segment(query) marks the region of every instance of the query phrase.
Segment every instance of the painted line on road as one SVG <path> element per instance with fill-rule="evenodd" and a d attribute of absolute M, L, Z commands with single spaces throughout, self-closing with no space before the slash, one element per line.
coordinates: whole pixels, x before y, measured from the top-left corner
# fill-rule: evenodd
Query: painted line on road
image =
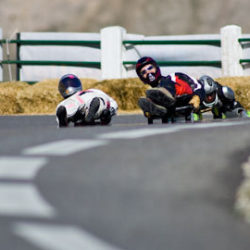
<path fill-rule="evenodd" d="M 90 234 L 83 230 L 76 227 L 71 226 L 51 225 L 47 225 L 35 223 L 17 223 L 13 226 L 13 230 L 16 235 L 25 239 L 35 245 L 40 249 L 49 250 L 67 250 L 71 249 L 76 250 L 118 250 L 118 248 L 114 247 L 102 240 Z"/>
<path fill-rule="evenodd" d="M 17 216 L 23 216 L 48 217 L 52 217 L 55 215 L 55 211 L 42 197 L 33 185 L 24 183 L 19 184 L 11 183 L 0 183 L 0 215 Z"/>
<path fill-rule="evenodd" d="M 159 127 L 155 128 L 148 128 L 138 129 L 128 130 L 116 132 L 107 133 L 99 135 L 98 134 L 98 138 L 103 139 L 133 139 L 162 134 L 173 133 L 174 133 L 181 130 L 190 129 L 215 128 L 213 127 L 226 127 L 231 126 L 242 125 L 250 122 L 248 121 L 237 121 L 239 122 L 233 121 L 235 122 L 224 122 L 204 123 L 199 123 L 180 125 L 173 125 L 168 127 L 160 128 Z"/>
<path fill-rule="evenodd" d="M 2 156 L 4 157 L 0 157 L 0 181 L 2 177 L 3 178 L 14 179 L 29 180 L 34 178 L 41 167 L 42 167 L 49 161 L 45 158 L 39 158 L 31 157 L 27 158 L 23 157 L 6 157 Z"/>
<path fill-rule="evenodd" d="M 77 139 L 75 140 L 64 140 L 52 142 L 32 147 L 24 149 L 21 153 L 28 155 L 45 155 L 60 156 L 64 156 L 72 154 L 81 151 L 100 146 L 106 145 L 108 141 L 100 140 L 83 140 Z"/>
<path fill-rule="evenodd" d="M 177 127 L 170 127 L 166 128 L 148 128 L 140 129 L 128 130 L 110 133 L 102 134 L 98 136 L 98 138 L 105 139 L 134 139 L 144 137 L 161 134 L 170 133 L 175 132 L 179 130 Z"/>

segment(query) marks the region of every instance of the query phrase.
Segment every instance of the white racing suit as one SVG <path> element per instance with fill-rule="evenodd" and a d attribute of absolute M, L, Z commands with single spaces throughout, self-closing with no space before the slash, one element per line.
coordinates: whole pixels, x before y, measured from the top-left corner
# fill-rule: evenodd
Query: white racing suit
<path fill-rule="evenodd" d="M 118 106 L 115 100 L 108 95 L 102 91 L 97 89 L 86 89 L 88 90 L 79 91 L 74 94 L 66 99 L 59 103 L 56 109 L 56 114 L 57 112 L 59 107 L 64 106 L 66 109 L 66 115 L 67 123 L 70 122 L 76 123 L 74 124 L 80 123 L 84 124 L 85 120 L 86 115 L 87 116 L 90 109 L 91 102 L 92 102 L 94 98 L 99 98 L 99 107 L 97 111 L 95 112 L 94 116 L 94 120 L 99 120 L 104 110 L 109 111 L 110 117 L 115 116 L 118 108 Z M 58 116 L 57 118 L 57 122 L 59 123 Z"/>

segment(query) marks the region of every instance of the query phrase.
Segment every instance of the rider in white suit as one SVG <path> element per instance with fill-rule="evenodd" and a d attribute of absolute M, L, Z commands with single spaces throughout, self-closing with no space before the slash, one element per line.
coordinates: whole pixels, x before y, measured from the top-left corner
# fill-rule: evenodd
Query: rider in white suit
<path fill-rule="evenodd" d="M 92 89 L 82 90 L 82 85 L 80 79 L 76 76 L 72 74 L 67 74 L 60 79 L 58 88 L 60 93 L 65 100 L 59 103 L 56 109 L 56 114 L 57 122 L 59 127 L 66 127 L 71 121 L 76 125 L 92 125 L 99 121 L 101 125 L 106 125 L 110 123 L 112 116 L 116 115 L 117 110 L 118 106 L 115 100 L 108 95 L 102 91 L 97 89 Z"/>

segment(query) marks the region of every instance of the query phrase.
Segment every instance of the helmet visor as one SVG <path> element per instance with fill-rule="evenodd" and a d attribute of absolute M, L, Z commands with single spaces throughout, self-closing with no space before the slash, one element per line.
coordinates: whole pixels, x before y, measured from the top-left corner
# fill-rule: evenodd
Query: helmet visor
<path fill-rule="evenodd" d="M 207 103 L 211 103 L 215 101 L 216 97 L 216 91 L 215 91 L 211 93 L 206 95 L 205 98 L 204 102 L 205 101 Z"/>
<path fill-rule="evenodd" d="M 64 98 L 65 98 L 77 92 L 78 91 L 82 90 L 82 88 L 81 83 L 79 79 L 73 75 L 67 75 L 61 79 L 59 83 L 59 91 Z"/>

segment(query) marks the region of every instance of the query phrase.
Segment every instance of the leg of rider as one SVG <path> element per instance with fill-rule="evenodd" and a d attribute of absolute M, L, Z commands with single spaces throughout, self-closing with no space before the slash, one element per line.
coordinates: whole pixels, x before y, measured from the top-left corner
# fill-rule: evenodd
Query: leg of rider
<path fill-rule="evenodd" d="M 160 105 L 155 104 L 151 99 L 143 97 L 141 97 L 140 99 L 139 97 L 138 103 L 139 107 L 143 110 L 145 116 L 148 117 L 148 118 L 153 116 L 158 117 L 162 117 L 166 115 L 167 113 L 167 109 L 164 107 Z"/>
<path fill-rule="evenodd" d="M 217 107 L 213 107 L 212 110 L 214 120 L 215 119 L 222 119 L 222 113 L 221 109 Z"/>
<path fill-rule="evenodd" d="M 100 116 L 101 124 L 106 125 L 110 123 L 112 117 L 111 114 L 110 110 L 106 109 L 104 109 L 101 114 Z"/>
<path fill-rule="evenodd" d="M 89 106 L 88 112 L 85 118 L 85 121 L 88 123 L 94 123 L 95 119 L 97 119 L 97 112 L 99 111 L 101 102 L 100 103 L 100 98 L 96 97 L 94 98 L 93 98 Z"/>
<path fill-rule="evenodd" d="M 56 111 L 56 116 L 57 122 L 59 127 L 66 127 L 68 124 L 67 111 L 65 107 L 63 106 L 59 106 Z"/>
<path fill-rule="evenodd" d="M 244 117 L 248 117 L 248 116 L 247 112 L 241 104 L 237 101 L 235 101 L 233 106 L 233 110 L 232 111 L 237 115 Z"/>
<path fill-rule="evenodd" d="M 155 103 L 158 105 L 160 105 L 167 108 L 172 106 L 175 105 L 175 99 L 172 95 L 167 89 L 161 87 L 159 88 L 152 88 L 147 90 L 146 92 L 146 96 L 150 99 Z"/>

